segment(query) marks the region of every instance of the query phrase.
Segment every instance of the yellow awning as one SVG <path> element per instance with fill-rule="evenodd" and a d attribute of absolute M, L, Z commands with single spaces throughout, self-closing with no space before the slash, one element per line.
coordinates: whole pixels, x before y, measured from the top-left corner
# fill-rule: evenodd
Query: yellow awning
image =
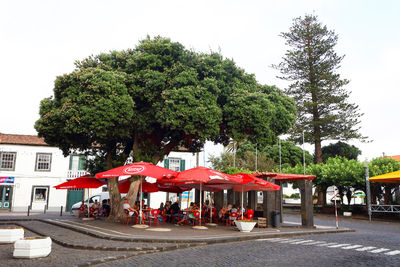
<path fill-rule="evenodd" d="M 390 183 L 400 183 L 400 171 L 394 171 L 396 172 L 387 173 L 382 175 L 371 177 L 368 179 L 372 182 Z"/>

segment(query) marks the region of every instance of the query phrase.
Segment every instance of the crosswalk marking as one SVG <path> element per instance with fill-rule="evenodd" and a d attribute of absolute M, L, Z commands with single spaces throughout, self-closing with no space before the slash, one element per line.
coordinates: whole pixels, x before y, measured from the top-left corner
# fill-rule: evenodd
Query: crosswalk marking
<path fill-rule="evenodd" d="M 385 253 L 385 255 L 391 255 L 389 256 L 400 254 L 400 250 L 396 250 L 389 252 Z"/>
<path fill-rule="evenodd" d="M 365 247 L 357 249 L 355 250 L 357 251 L 366 251 L 371 250 L 377 248 L 373 246 L 367 246 L 369 247 Z"/>
<path fill-rule="evenodd" d="M 335 248 L 347 246 L 352 245 L 350 244 L 336 244 L 338 245 L 326 246 L 330 248 Z"/>
<path fill-rule="evenodd" d="M 305 245 L 314 245 L 327 243 L 324 241 L 314 241 L 314 242 L 302 244 Z"/>
<path fill-rule="evenodd" d="M 347 250 L 350 249 L 359 248 L 363 246 L 361 245 L 353 245 L 351 246 L 343 247 L 341 248 Z"/>
<path fill-rule="evenodd" d="M 391 256 L 400 255 L 400 250 L 396 250 L 390 251 L 390 249 L 384 248 L 379 248 L 372 246 L 367 246 L 351 244 L 342 244 L 335 242 L 328 243 L 325 241 L 306 240 L 302 239 L 284 238 L 265 238 L 263 239 L 258 239 L 255 241 L 266 241 L 276 243 L 295 245 L 303 245 L 307 246 L 312 245 L 321 247 L 336 248 L 340 248 L 344 250 L 353 250 L 363 252 L 367 252 L 376 254 L 384 252 L 385 255 Z"/>
<path fill-rule="evenodd" d="M 336 242 L 332 242 L 334 243 L 330 243 L 320 244 L 316 246 L 322 246 L 320 247 L 327 246 L 337 244 Z"/>
<path fill-rule="evenodd" d="M 292 244 L 300 244 L 304 245 L 306 243 L 314 241 L 312 240 L 302 240 L 304 241 L 299 241 L 291 243 Z"/>
<path fill-rule="evenodd" d="M 390 250 L 385 248 L 381 248 L 379 249 L 378 249 L 370 251 L 368 252 L 374 253 L 378 253 Z"/>

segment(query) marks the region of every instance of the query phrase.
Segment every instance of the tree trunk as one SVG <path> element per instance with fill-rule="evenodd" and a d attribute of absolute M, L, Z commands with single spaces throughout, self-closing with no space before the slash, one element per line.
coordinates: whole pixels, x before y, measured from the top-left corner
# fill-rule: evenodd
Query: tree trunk
<path fill-rule="evenodd" d="M 389 205 L 391 201 L 391 188 L 387 186 L 385 186 L 384 189 L 385 190 L 384 193 L 384 203 L 385 205 Z"/>
<path fill-rule="evenodd" d="M 118 187 L 118 177 L 111 177 L 113 178 L 108 178 L 108 187 L 110 199 L 111 209 L 110 214 L 108 218 L 108 220 L 119 221 L 124 217 L 124 213 L 122 207 L 121 198 L 120 193 Z M 108 152 L 106 158 L 107 169 L 111 169 L 112 167 L 112 156 L 110 152 Z"/>
<path fill-rule="evenodd" d="M 350 206 L 351 201 L 352 197 L 351 199 L 352 195 L 352 192 L 349 190 L 348 189 L 346 193 L 347 201 L 347 205 Z"/>
<path fill-rule="evenodd" d="M 130 179 L 130 187 L 126 197 L 127 197 L 128 200 L 131 207 L 133 207 L 137 198 L 138 193 L 140 184 L 141 176 L 133 177 L 133 175 Z"/>
<path fill-rule="evenodd" d="M 315 161 L 318 165 L 318 163 L 322 163 L 323 159 L 322 161 L 322 151 L 321 142 L 320 140 L 316 140 L 315 143 Z"/>

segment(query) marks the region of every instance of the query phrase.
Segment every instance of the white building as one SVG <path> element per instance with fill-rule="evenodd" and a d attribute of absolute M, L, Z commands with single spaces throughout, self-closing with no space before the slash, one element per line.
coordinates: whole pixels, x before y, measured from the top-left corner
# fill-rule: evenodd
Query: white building
<path fill-rule="evenodd" d="M 64 208 L 67 200 L 67 190 L 56 190 L 54 186 L 66 181 L 69 171 L 70 161 L 69 157 L 64 157 L 60 149 L 47 145 L 42 139 L 36 136 L 26 135 L 0 134 L 0 209 L 15 211 L 26 211 L 30 205 L 32 211 L 44 211 L 44 209 L 51 211 L 59 211 L 62 205 Z"/>
<path fill-rule="evenodd" d="M 76 178 L 86 174 L 85 167 L 86 158 L 82 155 L 72 155 L 64 157 L 61 150 L 55 147 L 52 147 L 45 143 L 43 139 L 36 136 L 26 135 L 4 134 L 0 133 L 0 210 L 19 211 L 27 212 L 29 206 L 32 211 L 60 211 L 61 207 L 68 212 L 73 204 L 82 200 L 83 194 L 83 190 L 57 190 L 53 187 L 70 179 Z M 196 166 L 196 155 L 192 153 L 180 151 L 182 152 L 172 152 L 158 165 L 175 170 L 180 171 L 191 168 Z M 173 201 L 177 198 L 177 194 L 160 192 L 150 194 L 149 199 L 152 208 L 159 207 L 160 203 L 169 200 Z M 106 187 L 102 188 L 94 189 L 89 190 L 89 196 L 102 191 L 107 191 Z M 179 197 L 183 201 L 187 200 L 188 192 Z M 193 201 L 194 193 L 191 193 L 189 201 Z M 199 156 L 204 157 L 201 152 Z"/>

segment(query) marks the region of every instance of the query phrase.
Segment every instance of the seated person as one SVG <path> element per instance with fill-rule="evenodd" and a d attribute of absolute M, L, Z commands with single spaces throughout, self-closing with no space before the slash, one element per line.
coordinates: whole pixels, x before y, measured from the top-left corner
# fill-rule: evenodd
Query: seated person
<path fill-rule="evenodd" d="M 170 219 L 174 220 L 175 220 L 175 219 L 179 221 L 180 213 L 180 209 L 179 205 L 178 200 L 173 203 L 175 204 L 172 204 L 170 208 L 171 210 L 171 214 L 172 218 Z"/>
<path fill-rule="evenodd" d="M 254 215 L 254 211 L 253 210 L 250 205 L 249 207 L 248 205 L 247 210 L 244 214 L 244 218 L 249 219 L 253 219 Z"/>
<path fill-rule="evenodd" d="M 102 205 L 100 211 L 100 216 L 108 217 L 110 213 L 110 205 L 109 205 L 107 200 L 105 198 L 102 202 Z"/>
<path fill-rule="evenodd" d="M 138 216 L 138 214 L 139 214 L 137 210 L 131 207 L 127 198 L 125 197 L 122 199 L 124 200 L 123 209 L 127 211 L 128 211 L 128 215 L 131 216 Z"/>
<path fill-rule="evenodd" d="M 97 217 L 99 215 L 100 207 L 100 206 L 97 200 L 95 200 L 95 201 L 91 207 L 92 209 L 91 215 L 94 217 Z"/>

